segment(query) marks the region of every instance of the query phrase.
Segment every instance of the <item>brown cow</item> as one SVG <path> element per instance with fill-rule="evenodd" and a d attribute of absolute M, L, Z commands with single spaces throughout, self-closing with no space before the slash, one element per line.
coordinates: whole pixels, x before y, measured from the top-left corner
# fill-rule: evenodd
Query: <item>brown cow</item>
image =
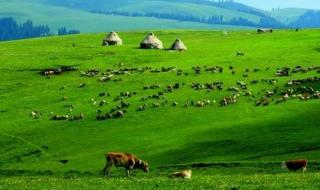
<path fill-rule="evenodd" d="M 103 170 L 103 174 L 104 172 L 105 176 L 109 176 L 110 172 L 111 169 L 113 165 L 117 167 L 124 167 L 126 170 L 126 175 L 129 176 L 132 170 L 135 169 L 140 169 L 147 173 L 149 172 L 149 166 L 147 162 L 140 159 L 135 156 L 135 155 L 127 153 L 110 152 L 105 154 L 106 162 L 105 168 Z"/>
<path fill-rule="evenodd" d="M 292 171 L 296 171 L 302 169 L 303 171 L 303 173 L 305 173 L 307 169 L 308 161 L 306 160 L 293 160 L 291 161 L 283 161 L 282 163 L 282 167 L 283 169 L 287 169 Z"/>

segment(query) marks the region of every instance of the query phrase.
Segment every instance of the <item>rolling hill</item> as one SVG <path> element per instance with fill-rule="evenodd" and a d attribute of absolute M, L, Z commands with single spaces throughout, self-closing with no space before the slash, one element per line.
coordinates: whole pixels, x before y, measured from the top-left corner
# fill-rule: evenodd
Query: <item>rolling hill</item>
<path fill-rule="evenodd" d="M 284 9 L 276 9 L 270 12 L 266 12 L 266 14 L 271 14 L 269 15 L 280 21 L 287 24 L 293 23 L 295 21 L 299 19 L 299 17 L 300 17 L 308 11 L 307 9 L 291 8 L 288 8 Z"/>
<path fill-rule="evenodd" d="M 305 83 L 291 87 L 287 87 L 288 81 L 315 77 L 319 77 L 319 30 L 307 30 L 301 32 L 277 31 L 273 34 L 257 35 L 254 31 L 232 32 L 225 36 L 219 32 L 205 31 L 162 31 L 156 33 L 167 48 L 176 37 L 182 38 L 189 50 L 181 53 L 162 50 L 140 50 L 137 46 L 146 33 L 140 32 L 120 33 L 125 45 L 117 47 L 100 47 L 103 34 L 89 35 L 79 35 L 7 42 L 0 44 L 0 68 L 1 72 L 0 81 L 1 107 L 0 142 L 1 146 L 0 163 L 1 171 L 47 171 L 64 174 L 71 171 L 88 172 L 93 175 L 97 175 L 104 164 L 103 154 L 107 151 L 126 151 L 134 153 L 149 161 L 153 168 L 170 165 L 201 163 L 212 163 L 247 162 L 256 163 L 281 161 L 286 159 L 305 158 L 315 161 L 320 157 L 319 137 L 319 99 L 313 99 L 302 101 L 292 96 L 284 103 L 276 103 L 288 88 L 301 89 L 312 87 L 313 91 L 320 90 L 319 81 Z M 127 112 L 122 119 L 96 120 L 99 113 L 105 114 L 119 105 Z M 42 70 L 62 66 L 76 66 L 80 69 L 49 77 L 38 74 Z M 49 119 L 54 115 L 75 115 L 84 114 L 84 119 L 77 121 L 55 121 Z M 220 101 L 233 94 L 240 94 L 236 103 L 226 107 L 220 106 Z M 276 76 L 276 71 L 283 67 L 288 67 L 292 72 L 290 76 Z M 40 119 L 33 119 L 30 115 L 32 111 L 42 112 Z M 221 88 L 214 86 L 209 88 L 206 84 L 224 84 Z M 103 82 L 103 75 L 112 77 L 110 81 Z M 245 56 L 235 56 L 237 51 L 243 51 Z M 308 70 L 295 72 L 295 68 L 303 68 Z M 141 105 L 146 105 L 145 109 L 138 111 Z M 82 74 L 85 72 L 98 73 L 92 75 Z M 260 99 L 264 105 L 257 106 Z M 198 101 L 204 101 L 204 108 Z M 60 162 L 67 159 L 66 165 Z M 103 92 L 111 94 L 105 97 Z M 147 88 L 154 85 L 160 87 Z M 261 99 L 267 95 L 267 100 Z"/>
<path fill-rule="evenodd" d="M 93 32 L 100 32 L 114 30 L 121 31 L 151 29 L 231 29 L 235 29 L 253 27 L 274 27 L 278 28 L 287 27 L 315 27 L 319 25 L 318 20 L 318 13 L 304 15 L 311 10 L 301 9 L 285 9 L 275 10 L 270 12 L 257 9 L 243 4 L 232 2 L 217 2 L 186 0 L 177 0 L 173 1 L 161 0 L 123 0 L 119 1 L 103 0 L 85 1 L 65 0 L 31 0 L 29 1 L 15 0 L 10 1 L 0 0 L 0 18 L 11 17 L 22 23 L 28 19 L 33 21 L 37 25 L 48 25 L 55 34 L 60 27 L 66 27 L 70 29 L 77 29 L 84 33 Z M 302 24 L 305 19 L 309 20 L 308 24 Z"/>
<path fill-rule="evenodd" d="M 63 26 L 68 28 L 81 30 L 81 32 L 98 32 L 114 30 L 118 30 L 122 31 L 131 30 L 154 29 L 155 28 L 160 29 L 177 28 L 194 29 L 199 28 L 197 29 L 232 28 L 239 28 L 235 26 L 225 26 L 206 24 L 194 22 L 182 22 L 173 20 L 141 17 L 138 18 L 132 17 L 95 14 L 81 10 L 66 8 L 67 7 L 50 6 L 39 3 L 41 1 L 24 1 L 16 0 L 8 1 L 0 0 L 0 17 L 12 17 L 18 21 L 23 22 L 28 19 L 32 20 L 36 24 L 41 24 L 48 25 L 54 33 L 59 28 Z"/>
<path fill-rule="evenodd" d="M 64 1 L 56 0 L 48 0 L 47 3 L 60 6 L 64 6 L 72 8 L 77 8 L 89 11 L 95 10 L 98 11 L 114 11 L 127 12 L 132 14 L 135 13 L 139 13 L 146 14 L 150 13 L 161 14 L 176 14 L 186 16 L 190 16 L 202 18 L 208 18 L 212 16 L 219 16 L 223 15 L 226 20 L 230 20 L 234 18 L 241 17 L 248 19 L 248 20 L 256 23 L 259 22 L 259 16 L 243 12 L 244 11 L 233 10 L 228 7 L 221 7 L 205 4 L 200 1 L 180 1 L 169 1 L 157 0 L 159 1 L 149 0 L 127 0 L 115 2 L 110 0 L 98 1 L 93 2 L 91 1 L 80 1 L 82 2 L 71 0 Z"/>

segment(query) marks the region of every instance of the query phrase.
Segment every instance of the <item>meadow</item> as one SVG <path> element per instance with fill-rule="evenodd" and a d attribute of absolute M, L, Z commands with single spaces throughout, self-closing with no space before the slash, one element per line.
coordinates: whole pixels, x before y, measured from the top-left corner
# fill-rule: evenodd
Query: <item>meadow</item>
<path fill-rule="evenodd" d="M 197 176 L 190 180 L 169 179 L 166 177 L 152 176 L 154 177 L 126 178 L 120 177 L 111 179 L 86 177 L 70 178 L 44 177 L 12 177 L 0 179 L 0 189 L 11 189 L 15 190 L 22 189 L 38 190 L 61 189 L 69 190 L 104 189 L 153 189 L 214 189 L 237 190 L 241 189 L 254 190 L 258 189 L 263 190 L 271 189 L 275 190 L 292 189 L 303 189 L 308 190 L 319 189 L 320 185 L 319 182 L 320 174 L 308 174 L 301 177 L 301 174 L 292 174 L 270 175 L 271 174 L 259 175 L 207 175 Z"/>
<path fill-rule="evenodd" d="M 289 81 L 319 77 L 319 68 L 320 48 L 320 30 L 280 30 L 270 34 L 258 34 L 254 31 L 230 31 L 226 34 L 220 31 L 167 30 L 154 32 L 168 48 L 176 38 L 180 38 L 189 49 L 184 52 L 176 52 L 165 50 L 139 50 L 139 43 L 149 32 L 124 32 L 118 33 L 124 42 L 124 46 L 110 47 L 100 46 L 105 34 L 86 34 L 25 40 L 0 43 L 0 176 L 0 189 L 82 189 L 97 189 L 113 187 L 139 189 L 213 189 L 319 189 L 319 174 L 320 140 L 319 99 L 313 98 L 306 100 L 291 96 L 283 103 L 275 103 L 291 88 L 320 90 L 320 81 L 313 81 L 288 87 Z M 114 169 L 110 181 L 101 177 L 101 171 L 105 162 L 104 153 L 109 151 L 120 151 L 132 153 L 149 162 L 152 172 L 148 175 L 138 171 L 134 177 L 127 179 L 122 177 L 125 172 L 121 169 Z M 308 159 L 310 163 L 309 173 L 304 175 L 280 170 L 281 160 Z M 191 181 L 171 180 L 166 177 L 169 172 L 189 167 L 195 170 Z M 122 105 L 121 100 L 130 106 L 120 109 L 126 111 L 123 118 L 97 119 L 97 115 L 109 113 L 113 108 Z M 57 75 L 45 76 L 40 74 L 42 70 L 58 68 L 62 66 L 71 66 L 79 69 Z M 85 114 L 82 120 L 70 120 L 57 121 L 49 119 L 54 115 L 77 116 L 81 113 Z M 221 107 L 220 101 L 237 94 L 237 103 Z M 205 83 L 223 83 L 222 88 L 205 89 Z M 289 67 L 290 76 L 279 76 L 275 74 L 284 67 Z M 42 116 L 36 119 L 31 116 L 32 111 L 40 112 Z M 268 104 L 261 105 L 256 103 L 267 96 Z M 109 81 L 101 81 L 102 76 L 108 76 L 113 73 Z M 82 75 L 91 71 L 99 72 L 92 76 Z M 145 87 L 159 84 L 159 88 L 149 89 Z M 294 72 L 296 68 L 304 68 L 303 72 Z M 199 101 L 206 102 L 204 106 L 197 106 Z M 121 97 L 128 92 L 133 95 Z M 197 89 L 194 84 L 203 84 Z M 145 106 L 144 110 L 138 111 L 141 106 Z M 100 95 L 108 92 L 110 96 Z M 245 55 L 236 55 L 241 51 Z"/>

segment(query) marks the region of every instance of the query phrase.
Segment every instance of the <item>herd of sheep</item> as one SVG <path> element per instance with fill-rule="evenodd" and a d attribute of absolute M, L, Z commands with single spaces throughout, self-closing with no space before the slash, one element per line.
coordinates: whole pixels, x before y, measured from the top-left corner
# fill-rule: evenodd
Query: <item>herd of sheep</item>
<path fill-rule="evenodd" d="M 288 100 L 298 98 L 302 100 L 319 99 L 320 95 L 319 91 L 309 86 L 310 84 L 319 82 L 319 78 L 314 77 L 298 80 L 289 80 L 286 86 L 280 90 L 278 86 L 272 87 L 280 80 L 275 78 L 267 79 L 257 79 L 251 80 L 249 84 L 240 80 L 233 86 L 225 88 L 225 84 L 221 81 L 215 81 L 204 83 L 193 81 L 190 85 L 191 89 L 197 91 L 206 90 L 208 93 L 214 91 L 230 91 L 230 95 L 223 97 L 219 100 L 213 99 L 207 99 L 189 100 L 181 105 L 186 108 L 191 106 L 198 107 L 203 107 L 207 105 L 215 105 L 217 101 L 221 107 L 230 106 L 228 105 L 236 104 L 241 96 L 245 96 L 250 97 L 251 102 L 255 100 L 255 106 L 266 106 L 274 101 L 278 104 Z M 122 78 L 137 73 L 161 73 L 172 72 L 179 76 L 183 75 L 187 76 L 191 74 L 197 75 L 206 74 L 219 74 L 229 72 L 233 75 L 237 74 L 234 66 L 229 66 L 228 70 L 221 66 L 196 66 L 192 67 L 193 74 L 174 67 L 170 67 L 154 68 L 150 67 L 134 68 L 125 68 L 121 62 L 118 69 L 108 69 L 104 71 L 97 69 L 90 69 L 86 71 L 80 71 L 81 77 L 98 77 L 98 81 L 104 83 L 112 81 L 117 82 L 121 82 Z M 123 92 L 118 95 L 111 96 L 110 92 L 100 92 L 98 98 L 92 98 L 92 104 L 97 105 L 102 108 L 110 103 L 119 103 L 107 112 L 100 111 L 103 109 L 98 109 L 96 119 L 99 120 L 104 120 L 124 117 L 128 112 L 128 108 L 132 105 L 128 102 L 132 96 L 141 95 L 136 92 Z M 146 85 L 141 88 L 147 90 L 159 91 L 151 95 L 140 97 L 142 103 L 134 110 L 139 111 L 145 111 L 149 108 L 156 108 L 163 106 L 170 105 L 174 107 L 180 106 L 179 102 L 174 101 L 170 102 L 166 99 L 166 95 L 189 85 L 184 83 L 166 84 L 165 85 L 155 84 Z M 288 67 L 279 68 L 275 71 L 274 78 L 286 77 L 296 73 L 307 73 L 313 71 L 320 73 L 320 66 L 313 66 L 305 68 L 302 66 L 297 66 L 292 69 Z M 149 33 L 140 43 L 140 48 L 149 49 L 163 49 L 163 43 L 153 33 Z M 61 66 L 60 68 L 48 69 L 41 71 L 42 74 L 48 77 L 51 75 L 59 75 L 65 72 L 76 71 L 80 67 L 70 66 Z M 103 40 L 103 46 L 123 45 L 123 41 L 116 32 L 110 32 Z M 74 108 L 71 108 L 68 114 L 51 114 L 51 120 L 80 120 L 84 119 L 84 114 L 72 115 L 71 113 Z M 271 85 L 270 89 L 265 91 L 259 98 L 250 90 L 249 85 L 253 86 L 259 83 L 265 83 Z M 187 49 L 183 42 L 177 38 L 169 49 L 174 50 L 182 51 Z M 242 73 L 242 78 L 247 78 L 252 70 L 255 74 L 263 69 L 256 68 L 251 70 L 247 68 Z M 34 119 L 41 117 L 41 111 L 33 111 L 31 115 Z M 259 33 L 273 32 L 272 29 L 263 29 L 256 31 Z M 77 88 L 85 88 L 87 84 L 81 83 Z M 237 52 L 236 56 L 244 56 L 244 52 Z M 65 101 L 69 97 L 63 97 L 60 101 Z M 268 67 L 264 70 L 269 71 Z M 102 96 L 105 99 L 101 100 Z"/>

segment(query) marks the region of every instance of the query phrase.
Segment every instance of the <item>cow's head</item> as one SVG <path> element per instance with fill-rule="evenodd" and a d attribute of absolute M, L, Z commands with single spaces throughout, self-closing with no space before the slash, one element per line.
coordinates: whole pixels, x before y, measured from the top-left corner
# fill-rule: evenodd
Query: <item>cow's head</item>
<path fill-rule="evenodd" d="M 144 172 L 149 173 L 149 167 L 148 162 L 140 160 L 139 159 L 139 163 L 140 167 Z"/>
<path fill-rule="evenodd" d="M 287 166 L 285 161 L 282 161 L 281 169 L 282 168 L 283 169 L 287 169 Z"/>

